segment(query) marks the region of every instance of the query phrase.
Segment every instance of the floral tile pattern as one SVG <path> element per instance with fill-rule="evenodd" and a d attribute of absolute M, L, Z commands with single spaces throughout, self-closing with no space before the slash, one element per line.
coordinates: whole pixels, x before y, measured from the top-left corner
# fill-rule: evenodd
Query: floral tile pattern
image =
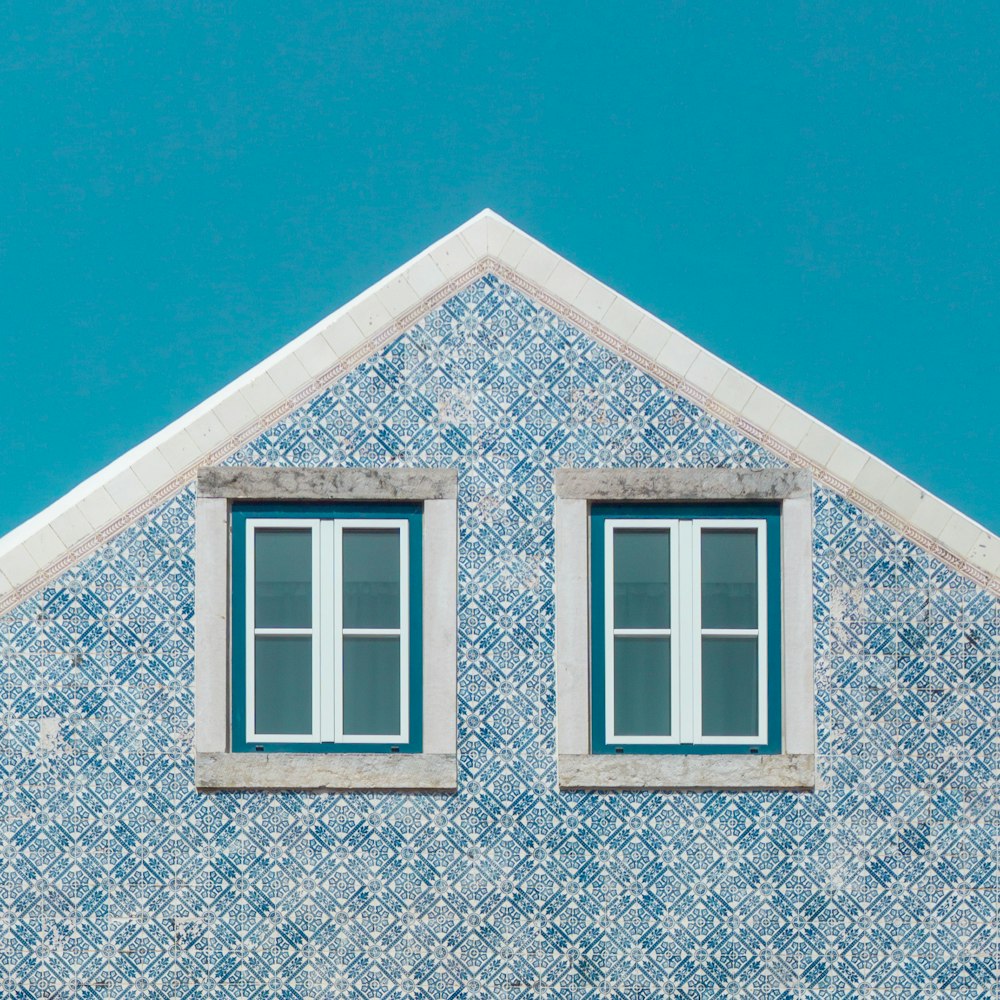
<path fill-rule="evenodd" d="M 815 794 L 562 794 L 556 789 L 552 597 L 552 471 L 568 465 L 776 467 L 782 462 L 490 275 L 469 286 L 368 362 L 230 458 L 233 464 L 454 466 L 460 473 L 459 792 L 453 796 L 271 794 L 202 795 L 193 788 L 193 491 L 185 490 L 0 621 L 0 996 L 27 998 L 522 998 L 999 996 L 997 709 L 1000 704 L 1000 602 L 832 492 L 815 491 L 815 598 L 819 788 Z"/>

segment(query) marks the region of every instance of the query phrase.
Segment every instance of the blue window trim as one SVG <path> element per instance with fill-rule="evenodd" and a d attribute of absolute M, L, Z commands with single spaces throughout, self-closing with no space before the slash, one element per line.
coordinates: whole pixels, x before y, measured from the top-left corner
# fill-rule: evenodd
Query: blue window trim
<path fill-rule="evenodd" d="M 231 687 L 231 752 L 298 753 L 422 753 L 422 530 L 422 505 L 418 503 L 303 503 L 239 502 L 233 504 L 231 515 L 232 573 L 230 620 L 232 660 Z M 247 743 L 246 738 L 246 605 L 242 597 L 246 592 L 246 523 L 248 518 L 343 520 L 388 517 L 407 520 L 409 524 L 409 615 L 410 627 L 409 742 L 399 745 L 352 743 Z"/>
<path fill-rule="evenodd" d="M 762 503 L 593 503 L 590 507 L 591 581 L 590 586 L 591 636 L 591 753 L 596 754 L 777 754 L 781 752 L 781 593 L 780 504 Z M 605 576 L 605 521 L 611 518 L 650 518 L 693 519 L 712 518 L 765 520 L 767 527 L 767 626 L 768 643 L 767 648 L 768 730 L 766 743 L 753 745 L 725 744 L 639 744 L 619 745 L 607 742 L 604 709 L 606 694 L 605 659 L 605 597 L 603 589 Z"/>

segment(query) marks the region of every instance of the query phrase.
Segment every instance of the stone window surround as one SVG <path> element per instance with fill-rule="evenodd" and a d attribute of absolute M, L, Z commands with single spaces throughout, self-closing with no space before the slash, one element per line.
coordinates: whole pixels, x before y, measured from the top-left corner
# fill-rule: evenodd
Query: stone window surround
<path fill-rule="evenodd" d="M 812 477 L 804 470 L 684 469 L 562 469 L 555 471 L 555 657 L 556 661 L 558 780 L 562 790 L 813 790 L 815 786 L 815 701 L 813 671 L 812 560 Z M 591 502 L 670 502 L 777 501 L 781 503 L 782 627 L 782 752 L 778 754 L 591 754 L 590 745 L 589 507 Z"/>
<path fill-rule="evenodd" d="M 196 508 L 195 601 L 195 785 L 201 791 L 272 790 L 454 792 L 457 788 L 457 473 L 454 469 L 203 467 L 198 471 Z M 419 501 L 423 503 L 423 752 L 417 754 L 365 753 L 234 753 L 230 751 L 230 631 L 229 622 L 231 559 L 230 513 L 233 500 L 279 501 Z"/>

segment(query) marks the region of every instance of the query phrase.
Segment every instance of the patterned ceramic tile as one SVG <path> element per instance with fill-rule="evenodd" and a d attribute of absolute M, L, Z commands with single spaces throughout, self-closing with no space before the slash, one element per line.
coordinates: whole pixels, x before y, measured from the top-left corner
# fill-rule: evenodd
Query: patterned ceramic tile
<path fill-rule="evenodd" d="M 815 609 L 820 789 L 814 794 L 565 794 L 555 788 L 551 471 L 566 465 L 780 466 L 781 461 L 489 275 L 448 301 L 375 357 L 231 457 L 234 464 L 455 466 L 460 472 L 459 794 L 452 796 L 262 794 L 199 795 L 192 785 L 193 494 L 183 491 L 0 622 L 0 934 L 0 995 L 17 998 L 520 998 L 1000 996 L 996 728 L 1000 691 L 1000 609 L 998 601 L 832 492 L 815 494 Z"/>

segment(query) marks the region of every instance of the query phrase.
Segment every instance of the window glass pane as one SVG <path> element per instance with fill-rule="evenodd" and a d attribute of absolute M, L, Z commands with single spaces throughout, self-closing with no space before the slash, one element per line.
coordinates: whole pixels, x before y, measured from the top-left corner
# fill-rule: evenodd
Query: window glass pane
<path fill-rule="evenodd" d="M 728 638 L 706 637 L 702 639 L 702 732 L 704 736 L 739 736 L 756 737 L 758 733 L 758 639 L 751 637 Z"/>
<path fill-rule="evenodd" d="M 702 628 L 756 628 L 758 624 L 757 532 L 753 530 L 703 529 L 701 535 Z"/>
<path fill-rule="evenodd" d="M 345 628 L 400 628 L 400 529 L 352 529 L 343 530 L 343 624 Z"/>
<path fill-rule="evenodd" d="M 255 731 L 262 734 L 310 735 L 312 728 L 312 637 L 306 636 L 259 637 L 255 637 L 254 689 Z"/>
<path fill-rule="evenodd" d="M 614 713 L 615 731 L 618 736 L 669 736 L 671 731 L 670 637 L 616 637 L 614 641 Z"/>
<path fill-rule="evenodd" d="M 613 569 L 614 589 L 614 628 L 670 628 L 670 538 L 668 529 L 614 529 L 614 565 Z"/>
<path fill-rule="evenodd" d="M 312 534 L 310 529 L 276 529 L 258 529 L 254 532 L 255 612 L 255 627 L 260 628 L 311 628 L 312 606 Z"/>
<path fill-rule="evenodd" d="M 400 730 L 400 670 L 401 650 L 399 637 L 371 637 L 345 636 L 343 642 L 343 728 L 345 734 L 389 735 L 398 734 Z"/>

